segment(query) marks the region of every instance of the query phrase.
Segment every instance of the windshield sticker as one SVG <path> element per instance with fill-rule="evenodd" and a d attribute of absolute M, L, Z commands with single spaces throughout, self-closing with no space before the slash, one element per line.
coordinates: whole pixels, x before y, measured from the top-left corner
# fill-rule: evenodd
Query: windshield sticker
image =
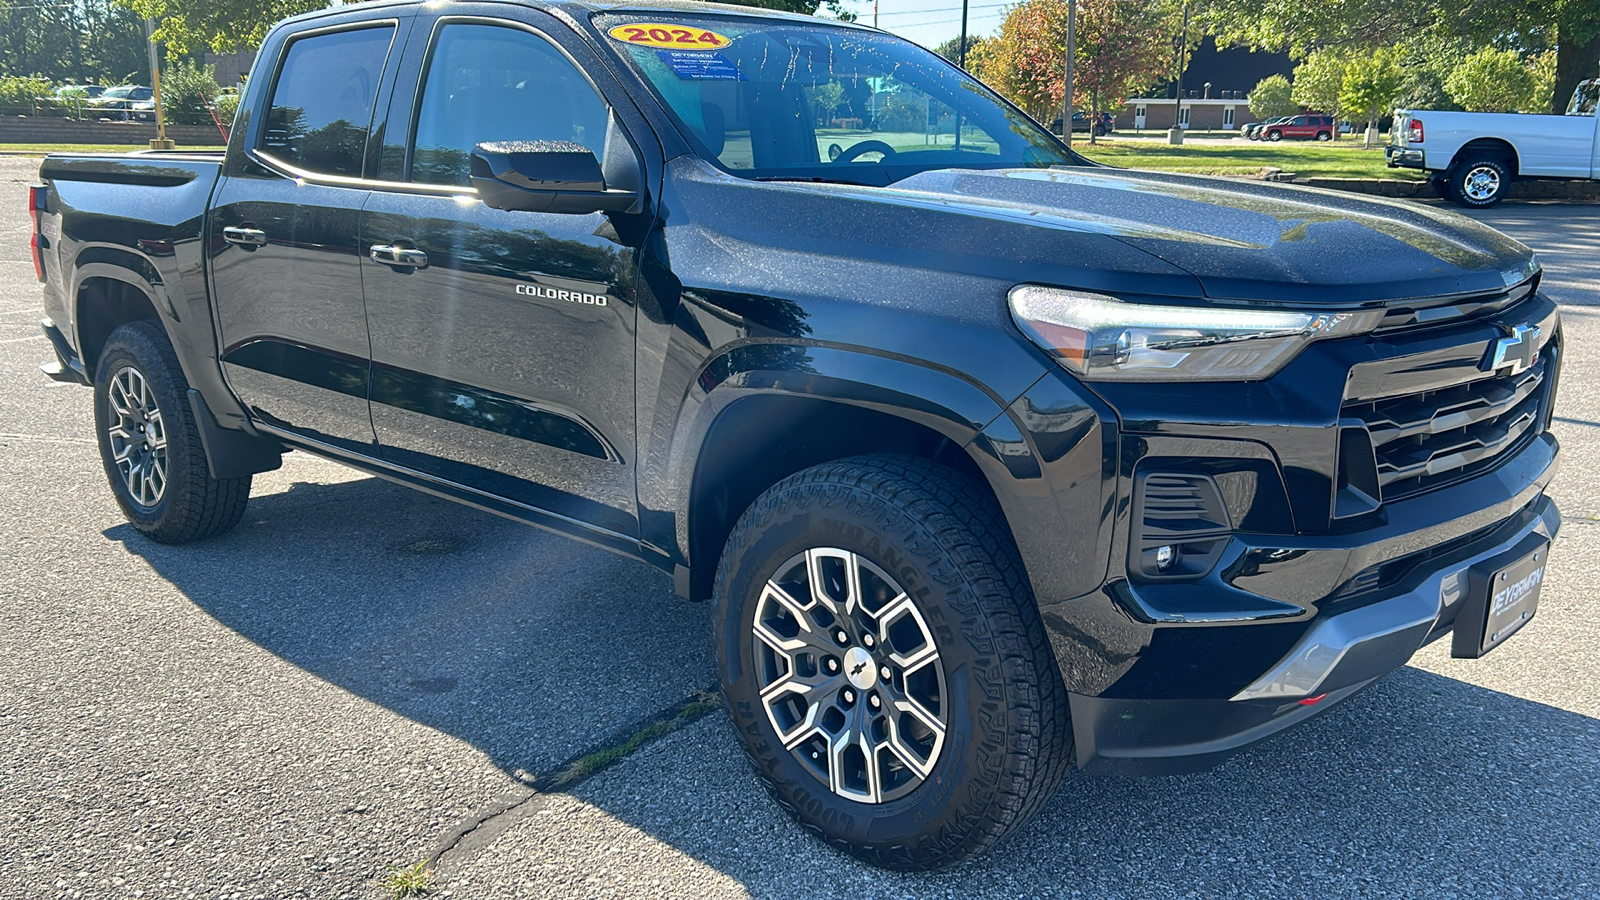
<path fill-rule="evenodd" d="M 733 62 L 720 53 L 714 52 L 657 49 L 656 54 L 681 80 L 725 80 L 744 81 L 744 77 Z"/>
<path fill-rule="evenodd" d="M 686 50 L 692 49 L 715 50 L 729 46 L 733 41 L 724 35 L 704 29 L 652 23 L 631 23 L 616 26 L 608 30 L 608 34 L 615 40 L 640 46 Z"/>

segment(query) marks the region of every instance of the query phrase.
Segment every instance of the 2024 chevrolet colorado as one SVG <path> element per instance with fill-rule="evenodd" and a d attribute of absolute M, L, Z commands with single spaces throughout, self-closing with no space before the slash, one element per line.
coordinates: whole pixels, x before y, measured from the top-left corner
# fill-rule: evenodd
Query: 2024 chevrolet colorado
<path fill-rule="evenodd" d="M 1459 656 L 1484 654 L 1532 618 L 1558 511 L 1544 492 L 1557 463 L 1549 424 L 1562 356 L 1559 317 L 1528 249 L 1467 219 L 1421 207 L 1281 186 L 1116 170 L 1090 165 L 1005 101 L 931 53 L 867 27 L 683 3 L 375 2 L 298 17 L 266 38 L 225 154 L 52 155 L 32 198 L 54 378 L 92 385 L 104 469 L 127 518 L 155 541 L 192 541 L 237 524 L 254 475 L 294 448 L 650 562 L 671 573 L 683 596 L 712 600 L 720 675 L 737 735 L 778 802 L 826 840 L 882 865 L 928 869 L 968 858 L 1006 836 L 1050 798 L 1073 761 L 1092 773 L 1195 771 L 1337 704 L 1448 633 Z"/>

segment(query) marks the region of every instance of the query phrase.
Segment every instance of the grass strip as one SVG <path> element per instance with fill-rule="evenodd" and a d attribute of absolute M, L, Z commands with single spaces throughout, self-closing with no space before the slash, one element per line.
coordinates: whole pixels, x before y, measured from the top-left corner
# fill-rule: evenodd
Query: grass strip
<path fill-rule="evenodd" d="M 1418 170 L 1388 168 L 1381 148 L 1366 149 L 1356 140 L 1328 143 L 1277 143 L 1236 140 L 1225 143 L 1190 142 L 1178 147 L 1157 142 L 1103 139 L 1093 147 L 1083 140 L 1074 141 L 1074 150 L 1094 160 L 1121 167 L 1195 174 L 1259 176 L 1273 169 L 1311 177 L 1371 178 L 1404 181 L 1419 181 L 1423 176 Z"/>

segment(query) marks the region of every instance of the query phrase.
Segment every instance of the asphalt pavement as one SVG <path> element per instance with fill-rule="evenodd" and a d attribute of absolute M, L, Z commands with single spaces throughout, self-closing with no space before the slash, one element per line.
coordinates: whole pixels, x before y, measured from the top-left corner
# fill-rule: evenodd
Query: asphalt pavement
<path fill-rule="evenodd" d="M 2 158 L 0 174 L 0 898 L 380 898 L 388 869 L 439 855 L 436 895 L 462 898 L 657 897 L 1264 897 L 1592 898 L 1600 895 L 1600 635 L 1592 589 L 1600 564 L 1600 326 L 1600 206 L 1512 203 L 1476 216 L 1540 250 L 1549 293 L 1563 303 L 1569 349 L 1556 428 L 1567 456 L 1553 491 L 1566 517 L 1535 620 L 1516 638 L 1481 661 L 1451 660 L 1444 642 L 1345 704 L 1202 775 L 1138 780 L 1073 776 L 1040 817 L 998 850 L 952 871 L 914 877 L 869 869 L 805 836 L 765 797 L 717 711 L 567 788 L 550 788 L 550 774 L 680 708 L 713 682 L 706 607 L 676 600 L 666 577 L 646 566 L 367 477 L 298 452 L 256 482 L 249 513 L 233 534 L 194 547 L 160 547 L 140 537 L 118 514 L 95 452 L 88 390 L 50 383 L 35 371 L 50 351 L 37 329 L 40 293 L 27 258 L 25 192 L 38 160 Z"/>

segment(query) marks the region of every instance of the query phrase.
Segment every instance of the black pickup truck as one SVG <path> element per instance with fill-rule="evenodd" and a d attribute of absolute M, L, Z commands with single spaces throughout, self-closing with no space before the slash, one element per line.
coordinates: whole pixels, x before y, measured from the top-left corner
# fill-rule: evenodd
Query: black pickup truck
<path fill-rule="evenodd" d="M 225 154 L 52 155 L 31 198 L 55 379 L 92 385 L 100 450 L 113 493 L 133 525 L 158 542 L 196 541 L 239 522 L 254 475 L 297 449 L 645 561 L 670 573 L 685 598 L 712 600 L 718 669 L 735 731 L 777 801 L 828 842 L 884 866 L 931 869 L 970 857 L 1012 832 L 1054 793 L 1069 768 L 1125 774 L 1194 772 L 1336 705 L 1447 634 L 1456 656 L 1488 653 L 1530 620 L 1559 515 L 1547 495 L 1558 447 L 1548 430 L 1563 352 L 1558 316 L 1530 250 L 1473 221 L 1428 207 L 1280 186 L 1093 166 L 993 92 L 933 54 L 871 28 L 691 3 L 373 2 L 288 19 L 265 39 Z"/>

